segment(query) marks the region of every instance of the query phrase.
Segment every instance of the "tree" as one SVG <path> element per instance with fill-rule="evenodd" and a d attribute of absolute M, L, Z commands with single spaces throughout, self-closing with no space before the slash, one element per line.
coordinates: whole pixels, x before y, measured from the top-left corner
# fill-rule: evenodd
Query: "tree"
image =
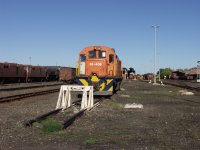
<path fill-rule="evenodd" d="M 170 75 L 173 70 L 170 68 L 163 68 L 165 69 L 161 68 L 160 71 L 160 76 L 163 80 L 164 76 L 167 77 Z"/>

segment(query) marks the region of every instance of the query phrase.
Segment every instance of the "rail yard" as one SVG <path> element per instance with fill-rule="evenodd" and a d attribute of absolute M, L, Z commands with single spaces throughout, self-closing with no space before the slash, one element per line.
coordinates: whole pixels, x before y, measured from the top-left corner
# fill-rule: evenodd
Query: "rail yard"
<path fill-rule="evenodd" d="M 190 76 L 186 78 L 184 74 L 173 72 L 170 78 L 152 83 L 153 74 L 147 74 L 143 76 L 134 74 L 137 72 L 132 67 L 122 69 L 122 62 L 119 58 L 114 48 L 103 46 L 88 46 L 81 50 L 78 57 L 77 68 L 65 67 L 39 66 L 25 65 L 13 63 L 1 63 L 0 82 L 0 112 L 2 115 L 0 117 L 0 149 L 21 149 L 27 150 L 38 149 L 141 149 L 198 149 L 200 146 L 200 130 L 199 126 L 200 120 L 200 88 L 199 83 L 195 82 L 196 76 Z M 181 79 L 191 79 L 189 80 L 179 80 Z"/>
<path fill-rule="evenodd" d="M 5 102 L 17 100 L 19 100 L 23 98 L 36 96 L 39 95 L 47 94 L 49 93 L 58 92 L 61 84 L 65 84 L 62 82 L 59 83 L 55 82 L 50 82 L 52 83 L 46 82 L 47 83 L 43 82 L 45 83 L 29 83 L 25 85 L 23 84 L 19 84 L 15 85 L 13 84 L 5 86 L 1 86 L 0 90 L 1 92 L 0 103 Z"/>
<path fill-rule="evenodd" d="M 47 113 L 55 109 L 59 92 L 51 93 L 38 96 L 24 98 L 17 101 L 8 102 L 0 104 L 0 113 L 3 114 L 0 118 L 1 130 L 1 138 L 0 149 L 73 149 L 198 149 L 200 146 L 200 100 L 200 94 L 198 90 L 193 90 L 175 86 L 167 85 L 156 85 L 140 80 L 127 79 L 122 81 L 121 90 L 109 98 L 102 98 L 98 105 L 89 111 L 85 111 L 80 118 L 73 118 L 77 113 L 81 113 L 79 104 L 80 98 L 73 94 L 74 104 L 69 108 L 63 111 L 58 111 L 56 114 L 50 115 L 44 119 L 34 121 L 30 127 L 26 127 L 25 124 L 32 119 Z M 64 129 L 62 127 L 54 132 L 47 130 L 45 124 L 49 122 L 55 122 L 62 125 L 67 120 L 71 125 Z M 184 91 L 192 92 L 194 95 L 185 95 L 181 93 Z M 127 105 L 140 105 L 143 107 L 124 107 Z M 26 90 L 36 90 L 41 91 L 44 87 L 39 89 L 35 88 Z M 2 90 L 0 95 L 6 92 L 12 92 Z M 25 89 L 17 89 L 18 93 Z M 99 97 L 95 97 L 95 101 L 99 101 Z M 199 88 L 198 83 L 195 87 Z M 69 121 L 70 117 L 72 121 Z"/>
<path fill-rule="evenodd" d="M 94 1 L 90 0 L 82 1 L 63 0 L 59 1 L 52 0 L 48 1 L 31 0 L 0 0 L 1 19 L 0 30 L 0 141 L 0 150 L 137 150 L 200 150 L 200 46 L 199 42 L 200 36 L 200 21 L 199 17 L 200 11 L 200 0 L 189 1 L 185 0 L 154 1 L 112 0 Z"/>

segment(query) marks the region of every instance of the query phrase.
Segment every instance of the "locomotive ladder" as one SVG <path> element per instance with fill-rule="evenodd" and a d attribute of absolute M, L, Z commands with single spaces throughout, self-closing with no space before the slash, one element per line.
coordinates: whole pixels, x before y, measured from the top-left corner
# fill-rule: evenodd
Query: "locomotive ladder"
<path fill-rule="evenodd" d="M 81 91 L 83 92 L 81 104 L 81 110 L 88 109 L 92 108 L 94 104 L 93 95 L 93 86 L 85 86 L 69 85 L 62 85 L 60 89 L 60 91 L 56 107 L 56 109 L 61 109 L 63 110 L 71 106 L 72 103 L 71 98 L 71 92 L 75 91 L 79 92 Z M 88 92 L 89 94 L 89 99 L 87 96 Z"/>

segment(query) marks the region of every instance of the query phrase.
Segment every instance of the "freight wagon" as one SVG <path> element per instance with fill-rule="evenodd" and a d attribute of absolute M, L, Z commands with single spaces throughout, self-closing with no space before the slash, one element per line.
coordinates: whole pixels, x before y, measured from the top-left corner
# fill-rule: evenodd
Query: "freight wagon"
<path fill-rule="evenodd" d="M 76 75 L 76 68 L 66 67 L 61 67 L 59 71 L 59 81 L 63 81 L 73 83 Z"/>
<path fill-rule="evenodd" d="M 24 65 L 20 65 L 15 63 L 0 63 L 0 81 L 1 83 L 8 82 L 22 82 L 23 80 L 23 83 L 26 79 L 26 70 L 25 72 L 26 67 Z"/>
<path fill-rule="evenodd" d="M 46 80 L 49 81 L 58 81 L 59 80 L 59 76 L 60 66 L 47 66 L 46 75 Z"/>
<path fill-rule="evenodd" d="M 46 80 L 46 72 L 47 68 L 43 66 L 33 66 L 29 65 L 25 67 L 26 69 L 26 80 L 27 82 L 44 81 Z"/>
<path fill-rule="evenodd" d="M 46 81 L 64 81 L 68 82 L 69 81 L 73 83 L 76 75 L 76 68 L 67 67 L 53 66 L 39 66 L 27 65 L 12 63 L 1 63 L 0 61 L 0 83 L 6 83 L 25 82 Z"/>

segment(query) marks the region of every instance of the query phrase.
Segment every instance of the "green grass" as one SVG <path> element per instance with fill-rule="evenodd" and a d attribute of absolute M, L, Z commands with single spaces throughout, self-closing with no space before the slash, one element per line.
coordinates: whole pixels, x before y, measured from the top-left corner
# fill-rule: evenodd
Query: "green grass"
<path fill-rule="evenodd" d="M 110 103 L 109 101 L 109 106 L 113 109 L 118 109 L 122 108 L 122 105 L 121 104 L 117 102 L 111 101 Z"/>
<path fill-rule="evenodd" d="M 110 130 L 106 131 L 103 133 L 105 137 L 112 137 L 114 134 L 114 136 L 118 136 L 122 134 L 121 133 L 119 129 L 108 129 Z"/>
<path fill-rule="evenodd" d="M 24 127 L 22 123 L 21 122 L 17 122 L 16 125 L 17 128 L 23 128 Z"/>
<path fill-rule="evenodd" d="M 57 121 L 53 120 L 47 120 L 41 123 L 42 125 L 42 131 L 46 133 L 54 132 L 62 130 L 62 124 Z"/>
<path fill-rule="evenodd" d="M 84 144 L 88 145 L 92 145 L 97 143 L 99 141 L 96 139 L 91 137 L 86 139 L 85 138 Z"/>

